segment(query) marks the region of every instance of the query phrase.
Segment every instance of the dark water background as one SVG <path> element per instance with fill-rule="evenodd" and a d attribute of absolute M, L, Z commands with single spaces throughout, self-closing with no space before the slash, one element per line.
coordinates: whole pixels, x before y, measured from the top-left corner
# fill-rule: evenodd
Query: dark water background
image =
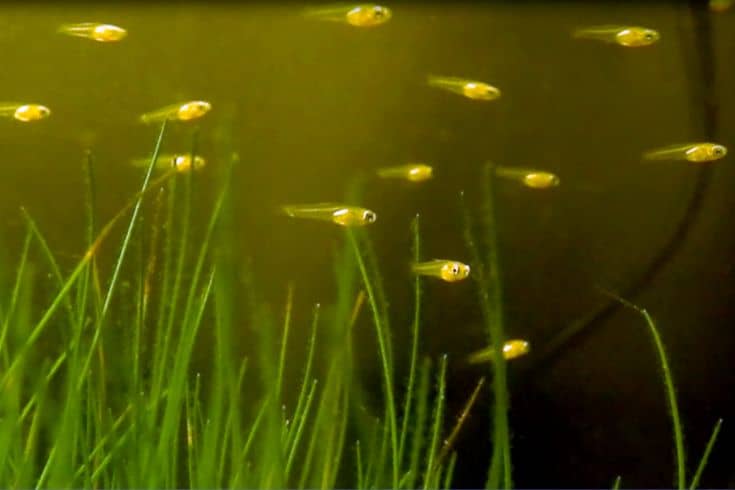
<path fill-rule="evenodd" d="M 593 323 L 570 342 L 556 342 L 562 329 L 607 303 L 594 286 L 623 290 L 638 279 L 678 230 L 686 230 L 635 299 L 658 320 L 676 380 L 692 472 L 716 419 L 724 417 L 723 431 L 701 483 L 705 487 L 735 486 L 731 455 L 735 447 L 735 332 L 735 234 L 732 227 L 735 171 L 732 155 L 706 168 L 679 163 L 641 164 L 639 155 L 644 150 L 680 141 L 713 140 L 735 148 L 735 12 L 697 14 L 686 3 L 404 4 L 393 6 L 394 19 L 379 28 L 362 30 L 343 25 L 304 21 L 299 4 L 139 3 L 61 5 L 30 2 L 0 6 L 1 100 L 39 102 L 52 108 L 51 118 L 33 125 L 0 120 L 2 241 L 13 258 L 24 232 L 19 206 L 24 205 L 39 223 L 54 251 L 71 265 L 84 248 L 83 155 L 88 148 L 95 155 L 99 217 L 111 217 L 137 189 L 143 172 L 127 162 L 150 153 L 157 129 L 137 124 L 138 114 L 185 99 L 209 100 L 215 109 L 199 123 L 199 149 L 210 164 L 197 178 L 197 198 L 204 215 L 215 189 L 217 166 L 225 163 L 217 144 L 230 133 L 242 160 L 234 176 L 236 239 L 244 259 L 250 257 L 263 297 L 282 305 L 288 280 L 296 286 L 295 316 L 302 318 L 304 338 L 312 303 L 334 301 L 333 252 L 341 245 L 342 231 L 319 223 L 290 221 L 272 212 L 277 205 L 290 202 L 340 201 L 354 176 L 387 165 L 423 160 L 435 167 L 435 180 L 418 185 L 368 180 L 362 204 L 379 213 L 371 230 L 390 300 L 398 360 L 405 363 L 410 315 L 409 221 L 421 213 L 425 256 L 467 259 L 458 204 L 459 190 L 477 201 L 482 162 L 542 168 L 560 175 L 561 187 L 537 193 L 510 183 L 500 183 L 497 204 L 508 335 L 530 340 L 534 352 L 510 366 L 511 420 L 515 485 L 522 487 L 607 487 L 619 473 L 625 486 L 670 487 L 674 469 L 671 429 L 655 353 L 645 325 L 629 311 L 616 311 Z M 456 284 L 426 283 L 422 352 L 435 358 L 446 351 L 450 355 L 449 414 L 457 414 L 484 369 L 466 366 L 462 359 L 486 340 L 472 281 Z M 483 486 L 489 453 L 486 392 L 460 438 L 456 486 Z M 662 39 L 652 47 L 632 49 L 570 39 L 570 31 L 578 26 L 615 23 L 644 25 L 659 30 Z M 484 80 L 503 90 L 499 100 L 480 104 L 424 85 L 430 72 Z M 130 35 L 118 44 L 99 44 L 54 33 L 60 23 L 98 21 L 124 26 Z M 165 137 L 164 152 L 183 152 L 191 148 L 191 126 L 177 125 Z M 373 343 L 364 343 L 365 375 L 377 378 Z M 194 235 L 205 225 L 195 221 Z"/>

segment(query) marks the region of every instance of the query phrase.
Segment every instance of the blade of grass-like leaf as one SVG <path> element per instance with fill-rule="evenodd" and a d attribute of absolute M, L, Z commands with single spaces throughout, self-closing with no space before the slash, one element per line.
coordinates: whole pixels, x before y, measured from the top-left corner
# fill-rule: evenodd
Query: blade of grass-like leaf
<path fill-rule="evenodd" d="M 118 431 L 133 407 L 132 405 L 128 405 L 126 409 L 122 413 L 113 423 L 109 431 L 99 440 L 97 444 L 87 457 L 87 462 L 82 464 L 77 470 L 74 476 L 74 479 L 81 477 L 84 472 L 92 463 L 97 456 L 104 448 L 112 436 Z"/>
<path fill-rule="evenodd" d="M 392 373 L 388 351 L 387 333 L 384 325 L 382 312 L 374 291 L 373 284 L 370 278 L 356 237 L 352 229 L 347 228 L 347 233 L 354 250 L 354 254 L 357 259 L 373 315 L 378 343 L 383 376 L 384 392 L 390 439 L 392 471 L 392 488 L 397 488 L 399 481 L 399 464 L 397 424 Z"/>
<path fill-rule="evenodd" d="M 94 166 L 92 151 L 88 150 L 85 153 L 85 163 L 84 167 L 85 183 L 85 208 L 86 230 L 85 245 L 90 246 L 94 240 L 96 224 L 95 210 L 96 194 L 95 189 Z M 78 315 L 77 322 L 77 333 L 73 348 L 75 348 L 86 320 L 88 295 L 91 276 L 90 268 L 83 277 L 79 288 L 76 302 Z M 97 270 L 92 259 L 92 271 Z M 96 312 L 101 305 L 95 303 Z"/>
<path fill-rule="evenodd" d="M 648 326 L 651 334 L 660 360 L 664 384 L 666 390 L 668 403 L 672 420 L 677 464 L 677 477 L 675 481 L 678 485 L 679 490 L 686 488 L 685 467 L 685 455 L 683 441 L 683 433 L 678 408 L 674 383 L 673 379 L 666 355 L 664 346 L 657 328 L 647 310 L 632 303 L 611 292 L 598 288 L 605 294 L 618 301 L 625 306 L 634 310 L 641 315 Z"/>
<path fill-rule="evenodd" d="M 699 481 L 703 472 L 715 443 L 720 431 L 723 420 L 719 418 L 714 427 L 705 449 L 689 488 L 693 490 L 697 488 L 699 484 Z"/>
<path fill-rule="evenodd" d="M 41 488 L 45 488 L 45 484 L 49 474 L 50 469 L 54 461 L 56 452 L 56 445 L 50 451 L 47 459 L 42 470 L 34 488 L 37 490 Z"/>
<path fill-rule="evenodd" d="M 491 345 L 496 347 L 492 350 L 493 360 L 493 391 L 494 395 L 492 432 L 493 448 L 486 488 L 500 488 L 501 480 L 505 489 L 511 488 L 509 437 L 507 414 L 508 398 L 506 379 L 506 362 L 500 349 L 504 342 L 502 303 L 502 287 L 500 278 L 495 219 L 493 167 L 489 162 L 485 168 L 485 194 L 483 213 L 488 252 L 487 264 L 481 258 L 480 248 L 473 233 L 474 223 L 465 200 L 464 192 L 460 192 L 460 200 L 463 213 L 465 240 L 471 255 L 473 267 L 473 276 L 478 286 L 479 300 L 483 317 L 487 326 Z"/>
<path fill-rule="evenodd" d="M 285 442 L 284 447 L 288 448 L 292 446 L 296 431 L 301 424 L 301 419 L 303 414 L 303 410 L 307 397 L 307 392 L 311 383 L 311 374 L 316 342 L 316 333 L 319 322 L 320 304 L 316 303 L 313 308 L 311 332 L 307 349 L 307 358 L 305 366 L 304 375 L 295 411 L 292 418 L 292 422 Z"/>
<path fill-rule="evenodd" d="M 489 301 L 487 310 L 489 314 L 488 320 L 491 345 L 495 345 L 493 366 L 494 370 L 493 382 L 495 401 L 494 428 L 495 436 L 495 444 L 488 482 L 494 481 L 494 468 L 498 473 L 502 467 L 503 483 L 504 488 L 508 489 L 512 487 L 508 421 L 507 417 L 508 397 L 506 371 L 506 362 L 501 350 L 504 340 L 504 322 L 502 297 L 503 293 L 498 248 L 495 185 L 495 166 L 489 161 L 485 167 L 485 175 L 483 180 L 485 185 L 485 196 L 483 213 L 486 238 L 486 243 L 488 250 L 486 297 Z"/>
<path fill-rule="evenodd" d="M 411 328 L 411 352 L 409 364 L 409 373 L 408 382 L 405 393 L 404 405 L 398 452 L 399 456 L 399 462 L 403 462 L 405 446 L 408 430 L 408 423 L 411 416 L 412 402 L 414 395 L 415 376 L 418 359 L 418 351 L 420 324 L 421 292 L 420 276 L 417 274 L 414 278 L 414 315 Z M 419 217 L 417 213 L 412 222 L 411 227 L 413 242 L 413 261 L 416 263 L 420 262 L 421 255 L 420 250 Z"/>
<path fill-rule="evenodd" d="M 435 464 L 438 466 L 444 463 L 444 460 L 449 453 L 463 425 L 476 401 L 477 398 L 485 382 L 485 378 L 483 377 L 479 379 L 479 380 L 457 419 L 457 421 L 449 435 L 444 441 L 442 447 Z"/>
<path fill-rule="evenodd" d="M 287 294 L 286 310 L 285 311 L 283 329 L 283 333 L 281 341 L 281 346 L 278 364 L 278 368 L 276 380 L 275 395 L 277 399 L 282 401 L 281 393 L 282 387 L 286 353 L 287 353 L 287 345 L 292 313 L 293 299 L 293 284 L 289 284 Z"/>
<path fill-rule="evenodd" d="M 101 311 L 96 323 L 94 332 L 90 347 L 88 356 L 81 369 L 80 376 L 80 383 L 85 377 L 91 363 L 91 359 L 99 341 L 106 315 L 110 305 L 114 291 L 118 281 L 119 275 L 133 232 L 142 203 L 143 199 L 143 194 L 147 190 L 158 158 L 166 127 L 166 121 L 164 118 L 156 143 L 153 154 L 140 190 L 141 194 L 134 206 L 127 230 L 123 239 L 104 300 Z M 77 389 L 82 389 L 80 385 Z"/>
<path fill-rule="evenodd" d="M 91 481 L 97 481 L 102 475 L 102 473 L 107 467 L 111 461 L 117 454 L 116 454 L 126 443 L 132 432 L 133 432 L 134 426 L 130 426 L 123 433 L 113 446 L 97 466 L 91 476 Z"/>
<path fill-rule="evenodd" d="M 452 489 L 451 484 L 456 464 L 457 457 L 457 453 L 455 451 L 451 456 L 448 463 L 447 467 L 445 471 L 444 480 L 442 487 L 446 490 Z"/>
<path fill-rule="evenodd" d="M 25 208 L 21 206 L 21 211 L 31 232 L 40 246 L 41 251 L 46 258 L 52 272 L 53 277 L 56 279 L 59 287 L 63 287 L 64 280 L 59 266 L 50 249 L 46 240 L 39 230 L 35 222 Z M 68 297 L 66 297 L 64 303 L 69 319 L 70 326 L 74 326 L 76 322 L 72 309 L 71 303 Z"/>
<path fill-rule="evenodd" d="M 621 482 L 621 477 L 619 474 L 615 479 L 612 488 L 612 490 L 619 490 Z"/>
<path fill-rule="evenodd" d="M 332 470 L 324 472 L 324 478 L 322 484 L 322 489 L 328 489 L 335 488 L 338 473 L 343 455 L 346 437 L 350 398 L 349 400 L 349 389 L 344 386 L 341 387 L 342 396 L 341 407 L 337 408 L 340 415 L 338 426 L 335 431 L 336 445 L 333 452 L 334 456 L 330 461 L 331 465 L 325 465 L 325 469 Z"/>
<path fill-rule="evenodd" d="M 428 405 L 430 374 L 430 362 L 429 358 L 425 358 L 419 372 L 418 388 L 416 392 L 416 413 L 415 418 L 412 418 L 413 424 L 413 430 L 409 463 L 409 469 L 407 473 L 409 476 L 407 483 L 404 488 L 416 488 L 416 483 L 419 473 L 420 456 L 423 448 L 424 439 L 424 435 L 428 413 Z"/>
<path fill-rule="evenodd" d="M 17 270 L 15 282 L 11 296 L 9 305 L 2 324 L 0 328 L 0 349 L 3 353 L 3 357 L 6 364 L 9 362 L 9 354 L 7 347 L 6 339 L 18 300 L 22 279 L 25 273 L 29 249 L 32 236 L 32 231 L 29 227 L 27 231 Z"/>
<path fill-rule="evenodd" d="M 318 382 L 315 378 L 311 384 L 302 412 L 299 414 L 298 423 L 298 427 L 295 428 L 293 439 L 290 446 L 286 446 L 288 450 L 288 454 L 284 471 L 284 481 L 288 482 L 288 480 L 294 460 L 305 425 L 307 419 L 309 414 L 313 398 L 315 394 Z M 294 417 L 294 425 L 296 425 L 296 417 Z"/>
<path fill-rule="evenodd" d="M 184 315 L 186 319 L 176 352 L 172 376 L 160 431 L 155 459 L 160 463 L 167 461 L 167 451 L 176 451 L 175 443 L 181 408 L 180 404 L 185 386 L 186 377 L 195 339 L 211 292 L 216 270 L 213 267 L 201 293 L 196 310 Z M 156 476 L 153 472 L 153 478 L 151 486 L 158 486 L 154 484 Z M 192 287 L 199 281 L 194 281 Z M 209 238 L 205 237 L 205 244 Z M 195 273 L 195 280 L 199 274 Z M 193 299 L 190 304 L 193 306 Z"/>
<path fill-rule="evenodd" d="M 236 466 L 235 476 L 233 477 L 234 487 L 239 487 L 244 486 L 239 482 L 241 481 L 240 477 L 242 468 L 247 467 L 245 460 L 248 456 L 255 440 L 255 435 L 258 431 L 266 413 L 270 400 L 265 398 L 261 403 L 261 405 L 253 421 L 248 432 L 245 443 L 239 455 L 238 459 L 240 463 Z"/>
<path fill-rule="evenodd" d="M 435 465 L 434 463 L 436 459 L 438 446 L 443 424 L 446 382 L 447 354 L 441 356 L 437 385 L 437 394 L 435 400 L 435 404 L 432 425 L 432 433 L 430 445 L 428 449 L 428 456 L 423 485 L 424 490 L 426 490 L 434 486 Z"/>
<path fill-rule="evenodd" d="M 56 360 L 52 365 L 45 379 L 45 383 L 48 384 L 59 369 L 67 356 L 66 352 L 63 352 Z M 26 419 L 34 405 L 37 402 L 38 394 L 39 393 L 35 392 L 28 401 L 24 407 L 22 411 L 18 420 L 20 424 Z"/>
<path fill-rule="evenodd" d="M 224 203 L 229 189 L 227 179 L 217 198 L 205 231 L 191 278 L 191 284 L 185 303 L 182 316 L 184 323 L 176 352 L 167 402 L 164 412 L 159 441 L 156 451 L 156 461 L 160 462 L 165 460 L 169 445 L 173 439 L 180 415 L 180 402 L 187 369 L 190 360 L 194 341 L 200 325 L 203 314 L 211 292 L 214 278 L 214 267 L 205 283 L 205 290 L 200 297 L 199 302 L 195 306 L 195 296 L 213 235 Z M 228 176 L 237 160 L 235 156 L 228 164 Z M 155 479 L 155 471 L 149 474 Z M 148 484 L 155 486 L 153 479 Z"/>
<path fill-rule="evenodd" d="M 21 349 L 21 352 L 16 355 L 0 379 L 0 387 L 4 386 L 17 368 L 22 357 L 20 354 L 25 353 L 38 339 L 49 322 L 80 275 L 97 251 L 114 226 L 137 201 L 137 199 L 144 196 L 148 190 L 163 183 L 172 176 L 175 170 L 171 170 L 157 178 L 146 190 L 136 193 L 133 197 L 102 229 L 95 240 L 86 251 L 83 257 L 69 276 L 60 290 L 53 299 L 50 305 L 44 312 L 41 318 L 32 329 Z"/>
<path fill-rule="evenodd" d="M 363 469 L 361 451 L 360 441 L 358 439 L 355 444 L 356 471 L 357 477 L 356 489 L 360 490 L 365 489 L 365 475 Z"/>

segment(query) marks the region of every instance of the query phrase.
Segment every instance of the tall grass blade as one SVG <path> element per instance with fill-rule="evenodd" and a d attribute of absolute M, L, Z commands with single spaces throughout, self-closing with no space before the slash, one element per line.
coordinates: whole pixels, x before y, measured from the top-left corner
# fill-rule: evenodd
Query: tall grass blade
<path fill-rule="evenodd" d="M 153 154 L 140 190 L 140 196 L 135 203 L 128 227 L 124 236 L 113 271 L 107 291 L 103 302 L 101 311 L 96 323 L 95 330 L 89 351 L 89 354 L 82 367 L 80 375 L 80 384 L 85 377 L 91 363 L 91 359 L 99 341 L 106 315 L 110 305 L 114 291 L 118 281 L 119 275 L 133 232 L 142 203 L 143 199 L 143 195 L 147 190 L 157 161 L 166 127 L 166 120 L 164 120 L 161 127 L 156 143 Z"/>
<path fill-rule="evenodd" d="M 399 444 L 399 463 L 403 463 L 405 446 L 408 430 L 408 423 L 411 418 L 412 402 L 414 397 L 415 381 L 418 358 L 418 352 L 420 325 L 421 291 L 421 282 L 420 275 L 416 274 L 414 278 L 414 315 L 411 327 L 411 352 L 409 364 L 409 375 L 404 397 L 404 405 Z M 420 248 L 419 215 L 417 214 L 414 218 L 411 225 L 413 250 L 412 259 L 414 263 L 420 262 L 421 257 Z"/>
<path fill-rule="evenodd" d="M 646 309 L 640 307 L 628 301 L 613 293 L 599 288 L 603 293 L 615 299 L 625 306 L 636 311 L 641 315 L 649 328 L 651 334 L 660 360 L 663 378 L 672 421 L 677 465 L 676 478 L 674 482 L 679 490 L 686 489 L 685 466 L 685 456 L 683 440 L 683 434 L 676 397 L 676 393 L 673 378 L 666 355 L 664 346 L 655 323 L 649 314 Z"/>
<path fill-rule="evenodd" d="M 719 418 L 714 427 L 696 471 L 689 488 L 693 490 L 697 488 L 702 474 L 705 468 L 712 450 L 719 434 L 723 420 Z"/>
<path fill-rule="evenodd" d="M 397 488 L 399 481 L 399 464 L 397 425 L 393 383 L 393 375 L 390 363 L 391 357 L 388 352 L 388 343 L 386 339 L 389 335 L 383 322 L 383 312 L 380 306 L 361 251 L 355 234 L 352 229 L 348 229 L 347 234 L 353 248 L 363 280 L 373 315 L 379 349 L 379 355 L 382 368 L 385 401 L 389 431 L 391 454 L 392 478 L 392 488 Z"/>

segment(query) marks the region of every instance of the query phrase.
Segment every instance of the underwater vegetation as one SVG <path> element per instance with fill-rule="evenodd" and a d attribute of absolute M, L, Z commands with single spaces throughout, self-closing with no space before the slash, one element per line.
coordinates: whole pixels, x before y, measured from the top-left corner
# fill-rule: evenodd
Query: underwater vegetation
<path fill-rule="evenodd" d="M 267 302 L 258 277 L 233 237 L 235 217 L 233 173 L 248 163 L 248 153 L 226 131 L 219 141 L 218 158 L 200 155 L 199 121 L 218 109 L 214 102 L 184 99 L 128 118 L 158 132 L 149 158 L 125 158 L 140 177 L 139 186 L 112 216 L 100 213 L 98 198 L 107 189 L 95 176 L 99 168 L 91 149 L 84 157 L 84 232 L 80 253 L 68 268 L 30 212 L 21 208 L 24 231 L 20 255 L 0 265 L 0 481 L 12 488 L 70 487 L 79 488 L 452 488 L 462 435 L 470 418 L 490 417 L 489 452 L 475 456 L 486 463 L 486 488 L 513 488 L 516 468 L 513 463 L 513 429 L 510 417 L 513 362 L 535 354 L 535 344 L 507 332 L 502 250 L 499 244 L 498 209 L 504 205 L 496 189 L 506 182 L 519 193 L 552 194 L 567 181 L 545 169 L 484 162 L 479 195 L 461 192 L 456 198 L 467 257 L 435 258 L 421 227 L 434 217 L 416 213 L 409 224 L 411 250 L 400 250 L 412 299 L 407 324 L 396 322 L 373 232 L 390 205 L 363 207 L 365 176 L 351 174 L 341 202 L 284 203 L 263 210 L 294 226 L 301 220 L 314 225 L 313 234 L 325 229 L 337 233 L 339 246 L 334 252 L 335 297 L 313 304 L 306 318 L 293 306 L 311 285 L 284 283 L 282 304 Z M 482 348 L 461 358 L 423 355 L 425 290 L 437 284 L 449 289 L 468 284 L 477 301 L 486 338 Z M 688 474 L 683 431 L 672 371 L 659 329 L 648 311 L 615 292 L 601 293 L 639 315 L 652 339 L 672 426 L 676 489 L 697 488 L 722 427 L 717 421 L 693 475 Z M 303 20 L 339 24 L 348 29 L 373 28 L 395 19 L 401 11 L 380 5 L 340 5 L 304 9 Z M 662 160 L 671 165 L 714 162 L 727 156 L 726 146 L 710 142 L 680 143 L 660 147 L 653 141 L 650 150 L 640 149 L 640 160 Z M 659 32 L 645 27 L 604 25 L 579 28 L 567 36 L 612 44 L 611 50 L 650 46 L 662 40 Z M 420 83 L 447 92 L 447 103 L 478 105 L 501 98 L 501 90 L 484 82 L 447 75 L 428 75 Z M 391 166 L 375 165 L 372 185 L 404 184 L 415 187 L 445 177 L 427 163 L 408 163 Z M 57 33 L 99 43 L 126 42 L 133 34 L 116 25 L 84 22 L 61 25 Z M 454 363 L 475 364 L 484 368 L 458 411 L 446 403 Z M 2 103 L 0 115 L 24 124 L 55 116 L 45 105 Z M 375 361 L 380 395 L 376 398 L 358 360 L 367 354 Z M 209 201 L 200 197 L 200 175 L 216 171 L 217 190 Z M 174 130 L 190 136 L 190 147 L 167 153 L 162 149 Z M 369 324 L 375 344 L 368 347 L 356 341 L 357 324 Z M 396 345 L 397 329 L 407 329 L 408 347 Z M 409 351 L 406 370 L 396 360 L 399 349 Z M 625 484 L 625 474 L 611 482 L 615 489 Z M 304 343 L 294 336 L 296 330 L 308 332 Z M 491 400 L 489 408 L 477 401 L 483 396 Z M 204 225 L 199 227 L 195 217 L 204 215 Z"/>

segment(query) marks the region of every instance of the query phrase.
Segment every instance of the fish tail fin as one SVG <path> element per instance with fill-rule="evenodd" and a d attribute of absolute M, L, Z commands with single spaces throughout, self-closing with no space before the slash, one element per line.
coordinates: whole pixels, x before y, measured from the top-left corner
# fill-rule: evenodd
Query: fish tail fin
<path fill-rule="evenodd" d="M 659 151 L 653 150 L 651 151 L 647 151 L 643 153 L 642 157 L 644 161 L 658 161 L 667 159 L 667 156 L 663 153 Z"/>
<path fill-rule="evenodd" d="M 438 75 L 429 74 L 427 77 L 427 83 L 428 85 L 433 87 L 437 87 L 441 86 L 440 80 L 444 77 L 436 76 Z"/>
<path fill-rule="evenodd" d="M 493 347 L 489 347 L 484 349 L 477 351 L 471 354 L 467 358 L 467 362 L 471 364 L 479 364 L 489 362 L 493 362 Z"/>
<path fill-rule="evenodd" d="M 279 208 L 279 212 L 284 215 L 291 217 L 296 217 L 295 208 L 292 206 L 284 205 Z"/>

